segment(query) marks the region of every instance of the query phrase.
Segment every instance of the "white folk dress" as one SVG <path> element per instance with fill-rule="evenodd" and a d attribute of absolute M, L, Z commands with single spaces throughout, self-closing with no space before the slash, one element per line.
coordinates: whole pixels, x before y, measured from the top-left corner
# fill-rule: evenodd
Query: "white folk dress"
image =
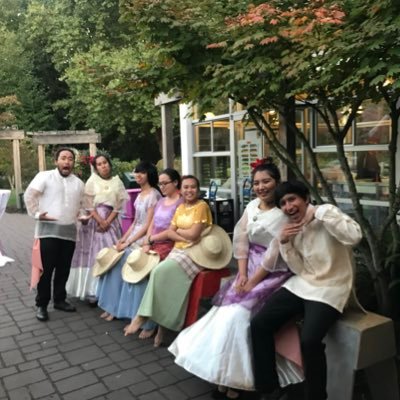
<path fill-rule="evenodd" d="M 202 318 L 180 333 L 169 349 L 175 356 L 176 363 L 195 375 L 212 383 L 242 390 L 254 390 L 254 384 L 250 335 L 250 322 L 252 315 L 260 309 L 271 294 L 284 283 L 290 275 L 286 265 L 282 262 L 274 268 L 276 272 L 271 273 L 250 292 L 243 296 L 238 296 L 234 289 L 236 279 L 220 290 L 214 300 L 215 306 Z M 263 254 L 271 241 L 279 232 L 285 220 L 283 213 L 277 208 L 268 211 L 264 211 L 259 208 L 260 200 L 256 199 L 249 203 L 241 219 L 235 227 L 233 246 L 235 258 L 248 258 L 248 278 L 253 275 L 261 263 Z M 302 368 L 291 362 L 277 355 L 277 367 L 281 386 L 299 382 L 303 380 Z"/>

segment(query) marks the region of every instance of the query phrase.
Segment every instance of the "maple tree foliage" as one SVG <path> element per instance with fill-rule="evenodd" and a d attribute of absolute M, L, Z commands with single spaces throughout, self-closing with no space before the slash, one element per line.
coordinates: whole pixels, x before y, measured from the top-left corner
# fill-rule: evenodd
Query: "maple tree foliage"
<path fill-rule="evenodd" d="M 134 26 L 134 30 L 152 50 L 163 54 L 169 61 L 166 74 L 171 77 L 163 89 L 179 88 L 188 101 L 195 101 L 203 111 L 211 108 L 217 101 L 230 98 L 245 105 L 252 120 L 263 133 L 274 152 L 307 184 L 317 201 L 322 202 L 321 193 L 301 173 L 295 159 L 279 141 L 263 114 L 265 110 L 276 109 L 286 121 L 289 131 L 303 145 L 323 194 L 333 203 L 334 197 L 320 169 L 309 139 L 294 123 L 290 105 L 295 98 L 314 110 L 325 124 L 337 149 L 337 156 L 347 183 L 355 214 L 362 227 L 365 239 L 359 249 L 373 278 L 380 308 L 386 312 L 390 309 L 388 294 L 388 280 L 399 287 L 397 262 L 400 252 L 400 235 L 394 217 L 399 208 L 399 195 L 395 179 L 399 111 L 397 104 L 400 85 L 399 6 L 388 0 L 377 2 L 370 0 L 332 1 L 326 0 L 292 1 L 278 0 L 266 1 L 150 0 L 121 0 L 122 17 Z M 360 105 L 366 100 L 377 101 L 381 99 L 387 102 L 392 120 L 389 164 L 389 215 L 379 229 L 374 229 L 365 215 L 345 152 L 344 142 L 355 120 Z M 339 115 L 346 118 L 339 122 Z M 151 69 L 160 67 L 152 64 Z M 392 235 L 386 235 L 389 228 Z"/>

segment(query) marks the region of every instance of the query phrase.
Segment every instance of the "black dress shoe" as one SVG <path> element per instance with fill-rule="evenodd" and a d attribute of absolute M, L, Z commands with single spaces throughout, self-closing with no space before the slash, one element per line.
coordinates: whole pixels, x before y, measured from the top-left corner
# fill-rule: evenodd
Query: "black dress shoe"
<path fill-rule="evenodd" d="M 39 307 L 37 308 L 36 317 L 38 320 L 43 322 L 48 320 L 49 319 L 47 309 L 46 307 Z"/>
<path fill-rule="evenodd" d="M 75 312 L 76 310 L 76 308 L 74 306 L 69 303 L 65 301 L 61 301 L 63 302 L 54 303 L 54 307 L 55 309 L 67 312 Z"/>

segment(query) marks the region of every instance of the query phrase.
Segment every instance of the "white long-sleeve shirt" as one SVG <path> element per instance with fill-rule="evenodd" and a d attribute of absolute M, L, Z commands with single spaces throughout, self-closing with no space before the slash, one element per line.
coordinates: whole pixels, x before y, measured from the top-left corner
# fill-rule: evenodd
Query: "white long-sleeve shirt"
<path fill-rule="evenodd" d="M 352 246 L 357 244 L 361 240 L 362 236 L 359 224 L 335 206 L 328 204 L 317 206 L 313 221 L 303 227 L 303 230 L 288 242 L 279 246 L 281 255 L 295 275 L 288 280 L 283 286 L 291 292 L 304 299 L 325 303 L 342 312 L 348 300 L 353 284 L 353 263 Z"/>
<path fill-rule="evenodd" d="M 46 212 L 48 217 L 56 218 L 56 221 L 37 221 L 35 231 L 35 238 L 41 238 L 51 237 L 74 241 L 76 240 L 76 226 L 77 218 L 82 202 L 84 190 L 84 183 L 78 178 L 72 174 L 66 177 L 62 176 L 56 168 L 52 170 L 39 172 L 31 182 L 25 192 L 24 197 L 25 204 L 29 215 L 35 217 L 39 214 Z"/>

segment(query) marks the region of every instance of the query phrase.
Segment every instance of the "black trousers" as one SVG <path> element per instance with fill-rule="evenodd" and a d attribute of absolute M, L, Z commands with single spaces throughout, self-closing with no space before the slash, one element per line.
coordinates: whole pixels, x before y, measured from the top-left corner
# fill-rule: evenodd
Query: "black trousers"
<path fill-rule="evenodd" d="M 325 345 L 321 342 L 329 329 L 341 315 L 339 311 L 328 305 L 320 302 L 305 300 L 295 295 L 286 289 L 282 288 L 273 294 L 261 310 L 251 321 L 251 337 L 254 357 L 255 388 L 262 392 L 270 392 L 279 386 L 278 378 L 275 366 L 275 355 L 274 334 L 287 322 L 297 315 L 304 315 L 304 323 L 302 327 L 300 336 L 302 353 L 305 372 L 305 394 L 307 400 L 327 400 L 326 385 L 326 378 L 327 372 L 325 350 Z"/>
<path fill-rule="evenodd" d="M 56 238 L 40 238 L 40 249 L 43 268 L 43 273 L 40 278 L 37 288 L 36 305 L 38 306 L 45 307 L 49 304 L 51 297 L 51 283 L 54 270 L 53 301 L 57 303 L 64 301 L 66 298 L 66 291 L 65 287 L 69 276 L 71 263 L 75 247 L 75 242 Z"/>

